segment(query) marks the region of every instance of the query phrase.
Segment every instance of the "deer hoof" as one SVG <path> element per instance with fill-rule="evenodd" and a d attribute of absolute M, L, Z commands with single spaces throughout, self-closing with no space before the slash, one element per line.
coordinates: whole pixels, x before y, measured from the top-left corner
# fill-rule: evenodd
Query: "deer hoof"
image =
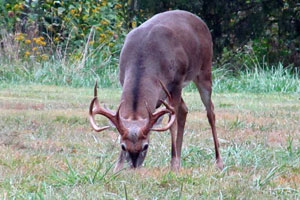
<path fill-rule="evenodd" d="M 179 170 L 181 166 L 180 159 L 178 158 L 172 158 L 171 163 L 171 167 L 172 171 L 176 171 L 175 172 L 179 171 Z"/>
<path fill-rule="evenodd" d="M 225 169 L 224 168 L 224 165 L 222 159 L 218 159 L 216 162 L 216 166 L 221 170 Z"/>

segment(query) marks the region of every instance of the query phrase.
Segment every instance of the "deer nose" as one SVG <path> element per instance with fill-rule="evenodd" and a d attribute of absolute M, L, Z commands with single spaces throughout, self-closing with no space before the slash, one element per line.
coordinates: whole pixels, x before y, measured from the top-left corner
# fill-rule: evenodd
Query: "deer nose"
<path fill-rule="evenodd" d="M 132 163 L 132 165 L 135 169 L 137 166 L 137 161 L 139 156 L 139 152 L 137 153 L 129 153 L 130 158 Z"/>

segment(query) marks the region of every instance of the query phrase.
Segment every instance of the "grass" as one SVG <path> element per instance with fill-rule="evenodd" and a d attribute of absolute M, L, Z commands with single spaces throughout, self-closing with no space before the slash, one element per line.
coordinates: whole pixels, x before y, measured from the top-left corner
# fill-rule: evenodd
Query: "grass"
<path fill-rule="evenodd" d="M 268 67 L 256 66 L 252 69 L 248 69 L 244 71 L 239 72 L 234 76 L 225 69 L 220 68 L 220 69 L 214 71 L 214 77 L 215 75 L 214 84 L 214 91 L 221 92 L 250 92 L 259 93 L 278 92 L 291 93 L 295 92 L 300 93 L 300 76 L 298 71 L 293 72 L 291 68 L 285 68 L 280 62 L 277 66 L 272 66 Z"/>
<path fill-rule="evenodd" d="M 104 87 L 118 87 L 119 85 L 117 81 L 118 79 L 118 73 L 116 69 L 116 64 L 117 60 L 111 57 L 105 57 L 100 55 L 96 58 L 90 58 L 85 61 L 85 65 L 82 65 L 82 60 L 68 61 L 54 57 L 48 61 L 40 62 L 27 61 L 19 62 L 13 62 L 13 63 L 0 59 L 0 82 L 9 84 L 14 83 L 14 84 L 35 83 L 51 85 L 62 85 L 76 87 L 90 86 L 94 85 L 96 79 L 98 79 L 99 84 Z"/>
<path fill-rule="evenodd" d="M 295 93 L 282 93 L 273 91 L 268 93 L 248 93 L 239 90 L 232 92 L 225 90 L 217 90 L 213 97 L 217 119 L 217 128 L 221 146 L 221 153 L 226 167 L 222 172 L 214 167 L 214 151 L 211 133 L 204 109 L 197 93 L 189 90 L 185 90 L 184 98 L 189 108 L 183 147 L 182 164 L 184 168 L 177 174 L 169 170 L 170 154 L 170 136 L 168 132 L 152 132 L 150 148 L 143 167 L 137 171 L 126 170 L 116 173 L 112 173 L 112 168 L 117 159 L 119 151 L 118 135 L 115 129 L 111 129 L 98 134 L 91 130 L 87 117 L 88 105 L 92 97 L 92 88 L 77 88 L 49 85 L 1 83 L 0 90 L 0 198 L 5 199 L 296 199 L 300 198 L 300 145 L 300 110 L 299 95 Z M 119 102 L 121 91 L 117 88 L 99 89 L 101 101 L 112 108 L 116 108 Z M 103 125 L 107 123 L 105 119 L 99 118 L 99 124 Z"/>
<path fill-rule="evenodd" d="M 26 61 L 22 62 L 10 62 L 3 58 L 0 62 L 0 83 L 9 84 L 39 84 L 56 85 L 76 87 L 92 87 L 97 79 L 99 86 L 107 88 L 121 88 L 118 79 L 118 59 L 114 57 L 120 52 L 112 52 L 108 49 L 104 49 L 103 52 L 106 52 L 105 57 L 98 48 L 87 55 L 88 59 L 84 60 L 66 61 L 53 56 L 49 61 L 41 62 Z M 213 70 L 213 90 L 218 93 L 229 92 L 236 92 L 267 93 L 272 92 L 295 93 L 300 93 L 300 75 L 298 71 L 292 71 L 290 67 L 285 67 L 280 63 L 276 66 L 259 65 L 255 62 L 252 68 L 237 72 L 233 72 L 222 66 Z M 190 84 L 185 88 L 189 91 L 196 91 L 194 84 Z"/>

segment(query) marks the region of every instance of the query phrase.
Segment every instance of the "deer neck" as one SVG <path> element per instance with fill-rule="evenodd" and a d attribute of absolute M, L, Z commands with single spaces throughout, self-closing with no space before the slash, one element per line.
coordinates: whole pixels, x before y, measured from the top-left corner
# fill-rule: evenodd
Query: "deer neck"
<path fill-rule="evenodd" d="M 123 103 L 121 110 L 121 116 L 126 119 L 138 120 L 139 119 L 144 119 L 148 117 L 148 113 L 146 103 L 152 112 L 155 110 L 158 101 L 160 89 L 155 78 L 147 76 L 143 76 L 143 74 L 137 74 L 133 77 L 127 77 L 124 82 L 122 95 L 121 100 Z"/>

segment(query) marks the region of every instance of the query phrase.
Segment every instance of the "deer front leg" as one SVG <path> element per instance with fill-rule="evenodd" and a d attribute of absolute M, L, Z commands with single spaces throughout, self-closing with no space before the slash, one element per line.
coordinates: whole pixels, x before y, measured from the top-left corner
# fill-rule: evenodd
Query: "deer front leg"
<path fill-rule="evenodd" d="M 180 169 L 181 165 L 181 154 L 183 138 L 185 124 L 188 111 L 187 107 L 186 107 L 185 103 L 181 97 L 180 103 L 177 110 L 176 111 L 176 116 L 177 118 L 170 130 L 171 134 L 172 150 L 172 155 L 171 166 L 172 170 L 176 171 Z"/>
<path fill-rule="evenodd" d="M 171 137 L 171 169 L 175 171 L 178 171 L 180 167 L 180 158 L 178 156 L 176 144 L 176 140 L 177 138 L 176 136 L 178 127 L 177 120 L 175 120 L 175 121 L 171 127 L 170 129 Z"/>
<path fill-rule="evenodd" d="M 173 99 L 172 105 L 175 107 L 176 114 L 176 118 L 177 118 L 173 124 L 170 129 L 171 137 L 171 169 L 175 171 L 177 171 L 180 169 L 181 165 L 180 157 L 181 153 L 182 140 L 186 115 L 187 113 L 183 112 L 184 108 L 183 108 L 185 105 L 181 97 L 181 91 L 182 90 L 178 91 L 172 95 Z"/>
<path fill-rule="evenodd" d="M 188 111 L 188 109 L 183 99 L 181 97 L 181 101 L 180 104 L 178 108 L 177 119 L 177 133 L 176 144 L 177 154 L 179 161 L 179 167 L 181 167 L 181 154 L 183 139 L 184 129 L 187 115 Z"/>

